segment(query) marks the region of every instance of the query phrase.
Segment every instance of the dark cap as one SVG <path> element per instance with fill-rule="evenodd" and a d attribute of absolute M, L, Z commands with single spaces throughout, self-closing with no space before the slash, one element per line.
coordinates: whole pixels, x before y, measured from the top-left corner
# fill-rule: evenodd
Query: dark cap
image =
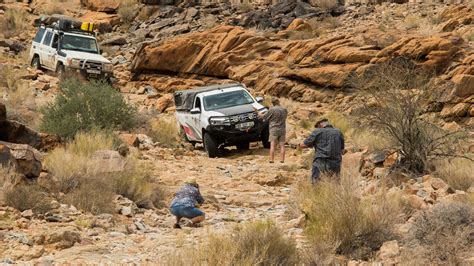
<path fill-rule="evenodd" d="M 324 122 L 328 122 L 328 119 L 326 118 L 322 118 L 316 122 L 314 126 L 316 129 L 318 126 L 318 125 Z"/>

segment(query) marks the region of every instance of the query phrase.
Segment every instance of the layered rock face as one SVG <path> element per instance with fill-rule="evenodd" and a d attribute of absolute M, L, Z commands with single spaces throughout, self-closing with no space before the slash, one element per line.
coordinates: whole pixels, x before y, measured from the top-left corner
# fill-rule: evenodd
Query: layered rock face
<path fill-rule="evenodd" d="M 382 62 L 397 56 L 409 57 L 422 66 L 443 72 L 456 55 L 466 55 L 461 64 L 447 72 L 442 78 L 449 80 L 458 74 L 467 75 L 463 78 L 457 77 L 453 80 L 458 85 L 456 91 L 463 95 L 470 95 L 470 78 L 472 74 L 472 60 L 463 49 L 463 39 L 449 33 L 431 37 L 410 37 L 404 38 L 381 50 L 374 46 L 359 46 L 350 36 L 341 36 L 324 39 L 299 40 L 295 41 L 266 37 L 238 27 L 221 26 L 205 32 L 193 33 L 175 38 L 168 41 L 143 44 L 136 53 L 132 65 L 132 71 L 136 73 L 147 72 L 193 74 L 233 79 L 241 82 L 261 93 L 289 97 L 299 100 L 308 101 L 321 100 L 321 91 L 325 88 L 335 89 L 346 87 L 348 78 L 354 73 L 360 73 L 375 63 Z"/>

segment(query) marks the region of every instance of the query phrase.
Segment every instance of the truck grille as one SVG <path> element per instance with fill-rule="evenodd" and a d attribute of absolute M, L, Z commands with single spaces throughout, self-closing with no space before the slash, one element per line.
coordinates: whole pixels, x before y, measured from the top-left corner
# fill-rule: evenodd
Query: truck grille
<path fill-rule="evenodd" d="M 242 114 L 241 114 L 233 116 L 230 117 L 230 121 L 233 123 L 236 123 L 250 121 L 254 120 L 257 116 L 257 114 L 253 112 L 248 113 Z"/>
<path fill-rule="evenodd" d="M 80 60 L 80 65 L 81 63 L 82 68 L 87 69 L 91 69 L 101 71 L 102 69 L 102 63 L 100 62 L 88 60 Z"/>

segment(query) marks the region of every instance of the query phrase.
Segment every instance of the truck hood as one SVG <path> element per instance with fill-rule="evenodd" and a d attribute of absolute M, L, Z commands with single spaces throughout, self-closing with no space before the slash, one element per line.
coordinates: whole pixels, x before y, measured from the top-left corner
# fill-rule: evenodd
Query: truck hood
<path fill-rule="evenodd" d="M 250 104 L 235 106 L 227 108 L 213 110 L 210 112 L 212 112 L 214 116 L 230 116 L 235 115 L 252 112 L 254 111 L 254 107 L 258 109 L 264 108 L 263 107 L 263 106 L 257 103 L 252 103 L 254 104 Z"/>
<path fill-rule="evenodd" d="M 61 50 L 65 53 L 66 53 L 68 58 L 83 59 L 92 60 L 90 61 L 95 61 L 103 63 L 111 63 L 111 62 L 101 55 L 97 54 L 89 53 L 85 52 L 75 51 L 63 49 Z"/>

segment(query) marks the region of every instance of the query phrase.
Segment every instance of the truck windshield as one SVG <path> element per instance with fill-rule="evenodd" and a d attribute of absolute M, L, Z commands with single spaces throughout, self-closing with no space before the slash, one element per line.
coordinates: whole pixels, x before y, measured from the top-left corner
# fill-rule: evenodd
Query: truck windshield
<path fill-rule="evenodd" d="M 244 90 L 237 90 L 239 91 L 234 91 L 218 94 L 206 96 L 204 98 L 204 106 L 205 110 L 214 110 L 226 108 L 246 104 L 250 104 L 254 102 L 253 98 Z"/>
<path fill-rule="evenodd" d="M 61 44 L 61 49 L 71 50 L 98 54 L 98 49 L 97 44 L 95 39 L 85 37 L 70 35 L 65 35 L 62 37 Z"/>

